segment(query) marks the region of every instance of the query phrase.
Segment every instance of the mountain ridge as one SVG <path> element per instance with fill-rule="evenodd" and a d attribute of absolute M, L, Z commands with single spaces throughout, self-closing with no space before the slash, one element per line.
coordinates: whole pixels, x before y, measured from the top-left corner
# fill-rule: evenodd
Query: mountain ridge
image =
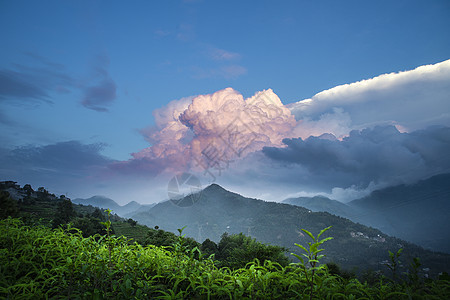
<path fill-rule="evenodd" d="M 355 223 L 347 219 L 324 212 L 313 212 L 308 209 L 284 203 L 267 202 L 263 200 L 244 197 L 236 193 L 230 192 L 216 184 L 207 187 L 196 195 L 197 199 L 191 206 L 179 206 L 173 201 L 167 201 L 159 203 L 147 211 L 131 215 L 133 219 L 150 227 L 157 226 L 162 229 L 176 233 L 178 228 L 186 227 L 184 233 L 200 242 L 208 238 L 217 243 L 223 233 L 236 234 L 241 232 L 254 238 L 261 242 L 287 247 L 292 251 L 296 251 L 295 242 L 304 244 L 309 241 L 307 236 L 302 233 L 300 229 L 304 228 L 316 234 L 325 227 L 332 226 L 326 235 L 333 236 L 334 240 L 327 242 L 326 252 L 329 260 L 344 264 L 349 268 L 359 268 L 363 266 L 375 269 L 380 268 L 380 263 L 387 258 L 388 250 L 396 251 L 400 248 L 404 248 L 404 255 L 410 258 L 418 255 L 430 269 L 437 269 L 442 265 L 442 257 L 450 258 L 450 255 L 433 253 L 400 239 L 389 236 L 379 230 Z M 446 270 L 450 270 L 450 265 L 444 263 Z"/>
<path fill-rule="evenodd" d="M 286 199 L 282 202 L 305 207 L 314 211 L 325 211 L 380 230 L 386 233 L 406 240 L 431 250 L 440 251 L 450 253 L 450 241 L 447 234 L 442 234 L 442 229 L 450 227 L 450 173 L 442 173 L 411 184 L 401 184 L 374 191 L 367 196 L 345 203 L 338 204 L 329 198 L 302 197 Z"/>

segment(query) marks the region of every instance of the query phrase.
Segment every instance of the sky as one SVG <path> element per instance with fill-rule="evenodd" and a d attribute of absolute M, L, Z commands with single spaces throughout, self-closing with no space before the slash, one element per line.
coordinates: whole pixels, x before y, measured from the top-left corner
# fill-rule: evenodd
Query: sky
<path fill-rule="evenodd" d="M 185 172 L 194 175 L 204 187 L 214 182 L 246 196 L 278 201 L 288 197 L 321 194 L 345 202 L 390 185 L 417 181 L 450 170 L 450 37 L 450 1 L 403 1 L 129 1 L 0 1 L 0 180 L 10 180 L 45 187 L 55 194 L 64 194 L 72 198 L 104 195 L 124 204 L 133 200 L 143 203 L 157 202 L 168 198 L 168 182 L 175 176 Z"/>

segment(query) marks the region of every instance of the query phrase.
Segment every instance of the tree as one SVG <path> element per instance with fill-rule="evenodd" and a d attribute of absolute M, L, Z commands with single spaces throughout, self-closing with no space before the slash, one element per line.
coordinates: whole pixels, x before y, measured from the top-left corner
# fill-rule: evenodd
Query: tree
<path fill-rule="evenodd" d="M 137 221 L 136 221 L 131 218 L 130 217 L 127 221 L 127 223 L 128 223 L 133 227 L 135 227 L 137 223 Z"/>
<path fill-rule="evenodd" d="M 73 220 L 73 227 L 80 229 L 82 232 L 83 237 L 87 237 L 92 236 L 98 233 L 99 234 L 104 235 L 106 232 L 104 226 L 101 224 L 99 219 L 95 218 L 92 218 L 85 217 L 81 218 L 77 218 Z"/>
<path fill-rule="evenodd" d="M 96 218 L 103 221 L 104 219 L 104 215 L 100 209 L 98 208 L 94 208 L 96 209 L 92 212 L 91 216 L 94 218 Z"/>
<path fill-rule="evenodd" d="M 75 212 L 73 208 L 72 203 L 70 199 L 62 199 L 58 204 L 55 220 L 54 218 L 53 223 L 53 227 L 55 228 L 60 225 L 68 223 L 75 215 Z"/>
<path fill-rule="evenodd" d="M 244 235 L 243 233 L 231 235 L 227 233 L 222 235 L 221 240 L 218 245 L 218 249 L 216 253 L 216 258 L 221 262 L 219 266 L 224 266 L 232 268 L 243 268 L 247 263 L 252 261 L 256 258 L 262 263 L 266 260 L 276 262 L 284 266 L 288 265 L 289 259 L 284 254 L 287 250 L 286 248 L 273 245 L 268 245 L 258 242 L 250 237 Z"/>
<path fill-rule="evenodd" d="M 217 244 L 209 239 L 206 239 L 201 245 L 200 249 L 204 255 L 205 254 L 208 257 L 213 254 L 217 253 L 218 252 L 218 248 Z"/>
<path fill-rule="evenodd" d="M 172 246 L 178 241 L 178 237 L 174 233 L 162 230 L 158 230 L 150 228 L 147 234 L 147 236 L 143 243 L 145 245 L 151 244 L 157 246 Z M 192 249 L 196 247 L 200 248 L 200 244 L 192 238 L 188 237 L 183 237 L 184 243 L 188 249 Z"/>
<path fill-rule="evenodd" d="M 19 210 L 17 201 L 11 198 L 9 193 L 5 191 L 0 191 L 0 219 L 4 219 L 10 216 L 15 218 L 18 214 Z"/>

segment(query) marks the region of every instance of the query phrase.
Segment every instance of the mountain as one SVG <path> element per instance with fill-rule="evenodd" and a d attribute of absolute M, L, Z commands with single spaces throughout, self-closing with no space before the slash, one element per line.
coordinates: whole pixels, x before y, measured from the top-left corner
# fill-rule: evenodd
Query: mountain
<path fill-rule="evenodd" d="M 346 204 L 320 196 L 292 198 L 286 199 L 282 203 L 288 203 L 316 211 L 328 212 L 368 226 L 374 227 L 386 233 L 419 245 L 427 249 L 450 253 L 450 238 L 445 229 L 450 227 L 450 174 L 440 174 L 413 184 L 405 185 L 400 185 L 374 191 L 369 195 L 360 199 L 354 200 Z"/>
<path fill-rule="evenodd" d="M 90 205 L 101 208 L 106 209 L 116 210 L 121 206 L 118 204 L 113 200 L 104 196 L 102 196 L 96 195 L 98 196 L 94 196 L 87 199 L 77 198 L 72 200 L 72 203 L 86 205 Z"/>
<path fill-rule="evenodd" d="M 105 209 L 111 209 L 115 213 L 121 216 L 126 217 L 131 214 L 135 213 L 139 211 L 144 211 L 151 208 L 155 204 L 149 205 L 142 205 L 136 202 L 137 201 L 132 201 L 127 204 L 122 206 L 117 203 L 113 200 L 109 198 L 102 196 L 94 196 L 87 199 L 77 198 L 71 201 L 76 204 L 89 205 L 100 208 Z"/>
<path fill-rule="evenodd" d="M 348 206 L 363 212 L 352 217 L 352 219 L 367 225 L 375 227 L 387 233 L 415 243 L 429 249 L 450 253 L 450 237 L 448 231 L 450 224 L 450 174 L 442 174 L 408 185 L 400 185 L 375 191 L 366 197 L 349 202 Z"/>
<path fill-rule="evenodd" d="M 289 198 L 282 201 L 284 203 L 302 207 L 306 208 L 314 212 L 327 212 L 339 216 L 349 218 L 361 212 L 360 211 L 341 202 L 334 200 L 328 198 L 323 196 L 316 196 L 314 197 L 307 197 Z"/>
<path fill-rule="evenodd" d="M 269 202 L 245 197 L 228 191 L 213 183 L 195 196 L 196 200 L 191 206 L 178 206 L 175 202 L 167 201 L 159 203 L 146 212 L 140 212 L 131 216 L 134 220 L 151 227 L 157 226 L 164 230 L 175 232 L 180 228 L 187 226 L 184 233 L 200 242 L 208 238 L 216 242 L 220 240 L 221 235 L 225 232 L 232 234 L 242 232 L 255 238 L 259 241 L 287 247 L 291 251 L 299 253 L 293 243 L 299 243 L 306 245 L 311 239 L 301 231 L 302 227 L 316 234 L 325 227 L 332 226 L 325 236 L 331 236 L 335 238 L 324 245 L 326 257 L 324 261 L 334 261 L 342 265 L 347 269 L 356 268 L 362 269 L 367 268 L 378 269 L 382 268 L 381 262 L 388 258 L 388 250 L 396 251 L 400 248 L 404 248 L 403 257 L 406 262 L 417 256 L 421 258 L 424 266 L 435 271 L 450 270 L 450 255 L 434 253 L 399 239 L 388 236 L 380 231 L 325 212 L 313 212 L 305 208 L 282 203 Z"/>

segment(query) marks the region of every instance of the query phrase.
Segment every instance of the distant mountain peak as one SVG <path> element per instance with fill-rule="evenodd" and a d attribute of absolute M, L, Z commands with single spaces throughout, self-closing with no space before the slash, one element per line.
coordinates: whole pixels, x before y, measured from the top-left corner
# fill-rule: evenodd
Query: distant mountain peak
<path fill-rule="evenodd" d="M 204 191 L 228 191 L 219 185 L 214 183 L 213 183 L 211 184 L 204 189 Z"/>

